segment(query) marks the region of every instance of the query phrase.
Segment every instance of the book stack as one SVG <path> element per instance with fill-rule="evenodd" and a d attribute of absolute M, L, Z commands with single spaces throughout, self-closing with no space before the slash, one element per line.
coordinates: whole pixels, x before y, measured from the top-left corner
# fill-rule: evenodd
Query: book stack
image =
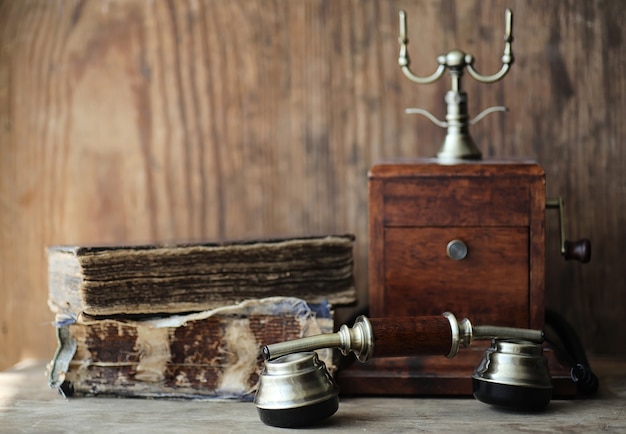
<path fill-rule="evenodd" d="M 333 235 L 327 236 L 258 241 L 181 245 L 92 247 L 80 246 L 56 246 L 48 248 L 49 306 L 54 313 L 59 346 L 50 366 L 50 385 L 68 396 L 115 396 L 138 397 L 252 399 L 263 364 L 261 349 L 265 344 L 334 331 L 333 307 L 356 302 L 353 272 L 353 235 Z M 332 371 L 335 367 L 331 349 L 318 353 Z"/>

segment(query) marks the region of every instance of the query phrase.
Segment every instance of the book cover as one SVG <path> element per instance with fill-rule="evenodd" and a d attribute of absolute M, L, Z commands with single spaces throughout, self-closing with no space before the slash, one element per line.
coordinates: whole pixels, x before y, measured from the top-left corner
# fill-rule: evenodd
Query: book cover
<path fill-rule="evenodd" d="M 328 303 L 310 304 L 301 299 L 286 297 L 272 297 L 256 300 L 248 300 L 238 304 L 190 314 L 138 320 L 116 319 L 86 320 L 82 322 L 67 321 L 57 324 L 59 347 L 50 365 L 49 384 L 67 396 L 99 396 L 252 400 L 264 361 L 261 352 L 262 345 L 324 333 L 333 333 L 333 311 Z M 327 349 L 317 352 L 332 372 L 335 368 L 332 350 Z"/>

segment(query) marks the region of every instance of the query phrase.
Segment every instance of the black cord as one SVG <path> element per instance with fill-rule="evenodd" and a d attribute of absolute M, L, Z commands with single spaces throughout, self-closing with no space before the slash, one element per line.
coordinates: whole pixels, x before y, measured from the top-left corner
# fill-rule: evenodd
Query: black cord
<path fill-rule="evenodd" d="M 578 392 L 583 395 L 591 395 L 595 393 L 599 386 L 599 381 L 596 375 L 592 371 L 583 347 L 576 332 L 563 316 L 550 309 L 546 309 L 545 316 L 546 325 L 553 329 L 559 340 L 550 339 L 546 339 L 563 357 L 567 358 L 567 362 L 572 366 L 570 374 L 572 379 L 577 385 Z"/>

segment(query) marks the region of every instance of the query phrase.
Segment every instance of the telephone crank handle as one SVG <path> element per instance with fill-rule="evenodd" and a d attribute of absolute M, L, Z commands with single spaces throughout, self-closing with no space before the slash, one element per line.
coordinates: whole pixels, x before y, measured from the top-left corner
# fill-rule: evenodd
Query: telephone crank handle
<path fill-rule="evenodd" d="M 583 239 L 575 241 L 569 241 L 565 239 L 565 227 L 564 204 L 563 198 L 559 196 L 555 199 L 546 200 L 546 208 L 558 209 L 560 237 L 560 252 L 566 260 L 577 260 L 583 263 L 588 263 L 591 258 L 591 242 L 587 239 Z"/>
<path fill-rule="evenodd" d="M 327 348 L 338 348 L 344 356 L 353 351 L 359 361 L 364 362 L 373 357 L 399 357 L 421 355 L 444 355 L 449 358 L 454 357 L 460 348 L 469 346 L 474 339 L 515 338 L 535 342 L 543 342 L 543 331 L 494 326 L 473 326 L 467 318 L 458 322 L 453 314 L 447 312 L 440 316 L 427 316 L 396 318 L 369 318 L 359 315 L 352 328 L 344 324 L 337 333 L 324 334 L 268 345 L 263 348 L 263 355 L 266 360 L 272 360 L 284 355 Z"/>

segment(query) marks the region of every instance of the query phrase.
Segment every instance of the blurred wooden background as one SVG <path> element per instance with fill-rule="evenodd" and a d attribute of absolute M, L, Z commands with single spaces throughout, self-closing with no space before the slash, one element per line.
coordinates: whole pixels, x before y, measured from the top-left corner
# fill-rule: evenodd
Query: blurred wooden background
<path fill-rule="evenodd" d="M 626 273 L 621 253 L 626 243 L 625 101 L 626 97 L 625 6 L 621 0 L 575 0 L 551 2 L 540 0 L 397 0 L 393 1 L 279 0 L 3 0 L 0 9 L 0 369 L 27 357 L 50 358 L 56 345 L 47 304 L 46 245 L 206 240 L 351 232 L 357 235 L 356 247 L 358 286 L 363 298 L 367 293 L 367 168 L 384 157 L 434 156 L 445 133 L 424 118 L 403 114 L 404 107 L 422 107 L 444 117 L 443 97 L 450 80 L 423 87 L 408 82 L 397 67 L 398 9 L 407 9 L 414 71 L 424 76 L 435 70 L 435 57 L 455 47 L 475 55 L 479 72 L 494 73 L 501 65 L 504 7 L 513 8 L 516 62 L 508 76 L 499 84 L 483 85 L 465 77 L 471 115 L 491 105 L 507 105 L 510 113 L 492 115 L 472 128 L 474 138 L 486 157 L 534 157 L 546 168 L 548 197 L 562 195 L 566 201 L 567 231 L 571 238 L 589 237 L 594 244 L 591 264 L 565 263 L 558 253 L 557 213 L 548 215 L 547 302 L 573 321 L 590 353 L 626 355 Z"/>

